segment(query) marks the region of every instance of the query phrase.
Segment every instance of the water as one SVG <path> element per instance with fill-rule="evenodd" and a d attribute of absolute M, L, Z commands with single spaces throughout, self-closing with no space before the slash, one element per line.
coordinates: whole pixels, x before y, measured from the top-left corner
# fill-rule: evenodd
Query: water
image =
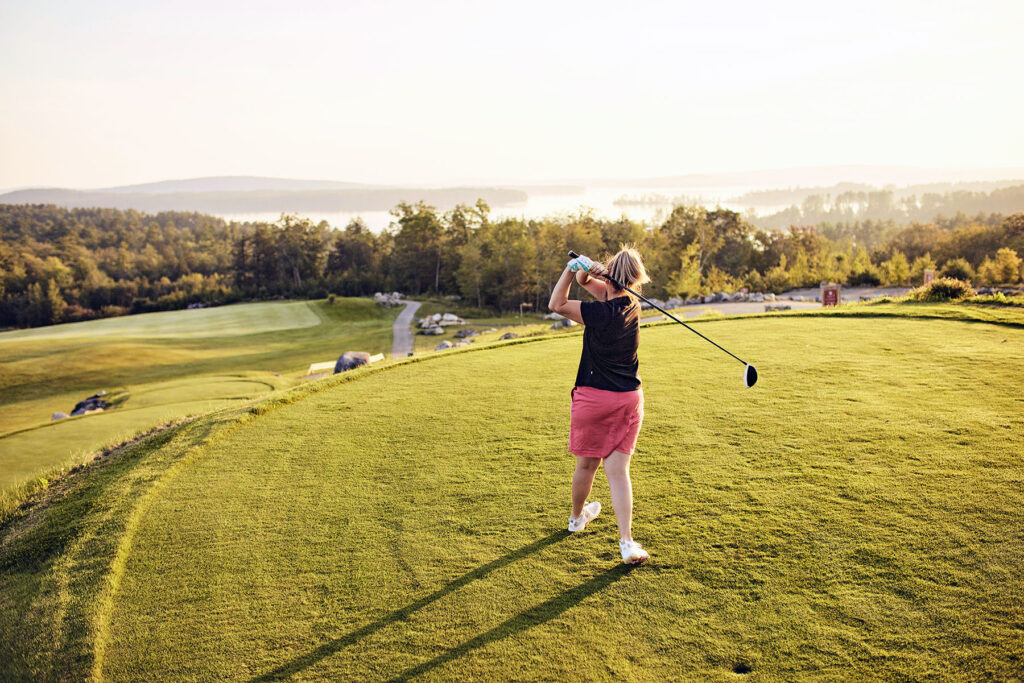
<path fill-rule="evenodd" d="M 596 217 L 610 219 L 624 217 L 646 224 L 658 224 L 667 217 L 672 207 L 671 201 L 660 204 L 614 204 L 621 198 L 663 197 L 669 200 L 685 197 L 685 203 L 697 203 L 710 207 L 720 206 L 742 213 L 753 207 L 762 214 L 780 210 L 781 206 L 750 206 L 736 200 L 746 192 L 768 188 L 748 186 L 720 187 L 665 187 L 587 186 L 576 192 L 547 192 L 527 188 L 527 202 L 491 207 L 491 220 L 508 217 L 536 219 L 552 216 L 562 216 L 590 210 Z M 358 211 L 360 212 L 301 213 L 317 222 L 325 220 L 335 229 L 341 229 L 358 216 L 373 232 L 381 232 L 396 219 L 387 211 Z M 236 213 L 216 214 L 228 220 L 273 222 L 280 218 L 280 213 Z"/>

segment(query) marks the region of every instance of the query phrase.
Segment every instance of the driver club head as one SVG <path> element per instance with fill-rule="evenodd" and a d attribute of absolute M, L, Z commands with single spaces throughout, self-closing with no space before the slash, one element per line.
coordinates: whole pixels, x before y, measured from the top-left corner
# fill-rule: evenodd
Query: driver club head
<path fill-rule="evenodd" d="M 746 364 L 744 372 L 744 384 L 748 389 L 756 384 L 758 378 L 758 374 L 756 368 L 750 364 Z"/>

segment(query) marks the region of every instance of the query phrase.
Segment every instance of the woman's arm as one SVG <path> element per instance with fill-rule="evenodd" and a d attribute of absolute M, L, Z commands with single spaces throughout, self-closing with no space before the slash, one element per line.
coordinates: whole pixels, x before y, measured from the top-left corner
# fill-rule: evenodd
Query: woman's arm
<path fill-rule="evenodd" d="M 603 280 L 596 279 L 591 273 L 582 270 L 576 273 L 576 281 L 595 297 L 598 301 L 604 301 L 611 297 L 612 291 L 611 286 Z M 599 274 L 606 271 L 602 265 L 595 262 L 591 267 L 595 274 Z"/>
<path fill-rule="evenodd" d="M 583 322 L 580 312 L 580 301 L 576 300 L 568 300 L 568 296 L 573 276 L 571 269 L 567 266 L 561 275 L 552 292 L 548 305 L 550 310 L 578 323 L 582 324 Z"/>

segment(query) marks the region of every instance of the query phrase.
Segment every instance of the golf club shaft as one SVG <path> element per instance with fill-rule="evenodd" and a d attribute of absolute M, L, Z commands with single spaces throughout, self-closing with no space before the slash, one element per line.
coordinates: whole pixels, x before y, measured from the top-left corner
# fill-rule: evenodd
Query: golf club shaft
<path fill-rule="evenodd" d="M 600 276 L 605 279 L 618 288 L 626 291 L 646 302 L 676 322 L 680 324 L 721 350 L 745 365 L 749 365 L 748 363 L 688 325 L 684 322 L 645 297 L 620 283 L 609 275 Z M 577 258 L 579 255 L 573 251 L 569 251 L 570 258 Z"/>

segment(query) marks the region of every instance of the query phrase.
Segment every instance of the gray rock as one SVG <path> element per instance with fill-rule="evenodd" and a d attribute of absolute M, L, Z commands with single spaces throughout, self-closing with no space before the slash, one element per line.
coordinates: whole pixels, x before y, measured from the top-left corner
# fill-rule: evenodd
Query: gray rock
<path fill-rule="evenodd" d="M 573 326 L 577 323 L 567 318 L 563 318 L 563 319 L 556 322 L 550 326 L 550 329 L 557 329 L 569 327 Z"/>
<path fill-rule="evenodd" d="M 518 338 L 518 334 L 517 334 L 513 332 L 509 332 L 504 334 L 499 338 L 501 340 L 514 339 Z"/>
<path fill-rule="evenodd" d="M 671 309 L 679 308 L 684 305 L 684 301 L 681 298 L 675 297 L 671 298 L 664 303 L 666 303 L 665 307 Z"/>
<path fill-rule="evenodd" d="M 109 406 L 101 397 L 105 395 L 105 390 L 92 395 L 77 403 L 69 416 L 76 416 L 106 410 Z"/>
<path fill-rule="evenodd" d="M 693 297 L 685 299 L 685 305 L 698 305 L 703 303 L 704 301 L 703 297 L 697 296 L 698 297 Z"/>
<path fill-rule="evenodd" d="M 765 296 L 760 293 L 752 293 L 749 298 L 750 301 L 756 303 L 761 303 L 765 301 Z"/>
<path fill-rule="evenodd" d="M 369 363 L 370 354 L 365 352 L 348 351 L 339 356 L 334 369 L 334 374 L 350 370 Z"/>
<path fill-rule="evenodd" d="M 449 341 L 444 339 L 439 345 L 435 347 L 434 351 L 450 349 L 454 345 Z"/>
<path fill-rule="evenodd" d="M 455 333 L 455 337 L 460 339 L 475 336 L 479 333 L 475 329 L 471 328 L 467 328 L 459 330 Z"/>
<path fill-rule="evenodd" d="M 55 421 L 69 417 L 67 413 L 61 412 L 55 412 L 51 417 L 51 421 Z"/>
<path fill-rule="evenodd" d="M 791 310 L 792 307 L 788 304 L 765 304 L 765 312 L 782 311 L 787 310 Z"/>
<path fill-rule="evenodd" d="M 420 334 L 427 335 L 443 335 L 444 331 L 442 327 L 435 325 L 433 326 L 421 331 Z"/>

